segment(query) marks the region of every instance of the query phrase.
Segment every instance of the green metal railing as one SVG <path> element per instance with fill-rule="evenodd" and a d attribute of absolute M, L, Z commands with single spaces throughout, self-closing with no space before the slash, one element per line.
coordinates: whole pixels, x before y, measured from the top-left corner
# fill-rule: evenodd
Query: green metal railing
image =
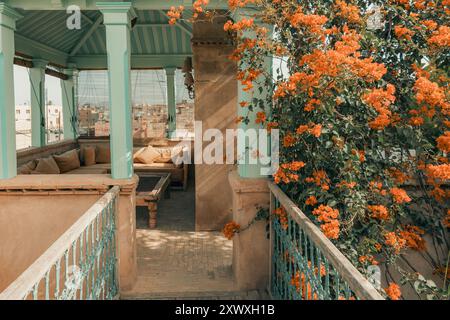
<path fill-rule="evenodd" d="M 89 209 L 25 271 L 7 288 L 0 295 L 0 300 L 74 300 L 78 299 L 97 300 L 108 300 L 116 298 L 118 294 L 117 265 L 116 252 L 116 222 L 117 200 L 120 189 L 116 186 L 112 188 L 104 195 Z"/>
<path fill-rule="evenodd" d="M 271 245 L 270 286 L 269 291 L 274 299 L 293 300 L 351 300 L 355 299 L 374 300 L 380 300 L 384 299 L 371 283 L 367 280 L 321 231 L 290 199 L 278 186 L 269 181 L 270 195 L 270 213 L 274 213 L 276 209 L 278 214 L 272 219 L 270 229 Z"/>

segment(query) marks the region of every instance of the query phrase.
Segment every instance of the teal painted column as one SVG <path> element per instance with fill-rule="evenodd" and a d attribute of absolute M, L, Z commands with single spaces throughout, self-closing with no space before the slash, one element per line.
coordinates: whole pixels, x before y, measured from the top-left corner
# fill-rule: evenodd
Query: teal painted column
<path fill-rule="evenodd" d="M 168 138 L 176 138 L 176 102 L 175 73 L 176 67 L 168 67 L 170 68 L 165 68 L 167 85 L 167 93 L 168 115 Z"/>
<path fill-rule="evenodd" d="M 245 131 L 249 129 L 256 132 L 255 136 L 249 132 L 245 134 L 239 129 L 237 138 L 238 142 L 238 172 L 240 177 L 245 178 L 257 178 L 266 177 L 261 174 L 261 170 L 263 166 L 256 158 L 257 151 L 262 151 L 258 145 L 259 135 L 258 129 L 264 129 L 266 125 L 256 124 L 255 122 L 258 112 L 265 112 L 268 118 L 271 112 L 271 107 L 266 103 L 263 110 L 258 106 L 254 106 L 253 111 L 249 112 L 248 107 L 241 107 L 240 103 L 245 101 L 251 104 L 253 99 L 270 99 L 272 94 L 265 85 L 262 85 L 262 91 L 259 90 L 259 85 L 255 84 L 253 91 L 243 91 L 244 87 L 239 80 L 238 83 L 238 116 L 242 117 L 249 116 L 249 123 L 240 122 L 237 128 Z M 272 57 L 267 57 L 261 67 L 269 76 L 273 73 L 272 69 L 273 63 Z M 252 31 L 244 31 L 244 37 L 255 39 L 257 35 Z M 268 30 L 272 30 L 271 26 L 265 26 Z M 268 32 L 268 37 L 272 37 L 272 32 Z M 263 150 L 268 154 L 271 150 Z M 257 81 L 263 79 L 262 75 Z"/>
<path fill-rule="evenodd" d="M 67 69 L 63 72 L 70 77 L 66 80 L 60 80 L 62 96 L 63 127 L 64 139 L 76 139 L 77 135 L 76 130 L 76 105 L 75 86 L 76 70 L 72 69 Z"/>
<path fill-rule="evenodd" d="M 31 94 L 30 92 L 31 102 L 31 128 L 32 138 L 31 145 L 34 147 L 41 147 L 46 145 L 46 125 L 45 127 L 46 119 L 45 92 L 45 71 L 48 61 L 40 59 L 33 59 L 33 66 L 30 70 L 30 86 Z"/>
<path fill-rule="evenodd" d="M 15 111 L 14 86 L 14 77 L 13 64 L 15 51 L 14 42 L 15 21 L 22 17 L 19 13 L 3 3 L 0 3 L 0 179 L 5 179 L 12 178 L 17 175 L 16 140 Z"/>
<path fill-rule="evenodd" d="M 136 16 L 130 2 L 97 2 L 97 6 L 102 13 L 104 18 L 104 24 L 106 28 L 106 39 L 108 63 L 109 89 L 110 117 L 111 172 L 114 179 L 124 179 L 131 178 L 133 174 L 133 161 L 132 120 L 130 70 L 130 23 L 132 18 Z"/>

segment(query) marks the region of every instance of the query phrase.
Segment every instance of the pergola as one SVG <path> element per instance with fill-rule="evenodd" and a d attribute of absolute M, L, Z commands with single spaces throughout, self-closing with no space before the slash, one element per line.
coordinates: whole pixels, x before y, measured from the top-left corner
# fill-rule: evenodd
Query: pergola
<path fill-rule="evenodd" d="M 143 0 L 99 2 L 95 0 L 6 0 L 0 2 L 0 119 L 0 179 L 16 177 L 16 166 L 13 63 L 30 68 L 31 96 L 32 148 L 45 146 L 45 127 L 43 117 L 45 106 L 45 73 L 60 77 L 63 106 L 64 139 L 76 139 L 76 95 L 77 70 L 96 69 L 108 69 L 109 83 L 110 116 L 111 174 L 114 179 L 130 178 L 133 174 L 132 157 L 132 130 L 130 84 L 130 69 L 165 69 L 167 77 L 167 92 L 169 127 L 169 137 L 176 128 L 175 70 L 183 65 L 186 58 L 193 56 L 191 45 L 194 29 L 188 19 L 177 21 L 174 26 L 168 23 L 167 11 L 172 6 L 185 6 L 183 17 L 188 18 L 193 14 L 193 0 Z M 66 25 L 70 14 L 65 9 L 73 5 L 81 10 L 81 29 L 70 30 Z M 238 164 L 240 177 L 260 177 L 260 164 Z M 266 91 L 249 93 L 239 87 L 237 91 L 237 101 L 251 101 L 255 96 L 266 95 Z M 210 3 L 211 8 L 226 9 L 227 1 L 215 0 Z M 243 129 L 260 126 L 253 123 L 257 112 L 251 112 L 250 123 L 238 125 Z M 247 111 L 237 107 L 238 116 L 247 115 Z M 245 136 L 240 137 L 246 148 L 248 143 Z M 269 72 L 272 66 L 269 58 L 266 67 Z"/>
<path fill-rule="evenodd" d="M 64 139 L 77 139 L 76 126 L 76 92 L 77 70 L 96 69 L 109 69 L 110 94 L 112 177 L 117 178 L 130 178 L 132 174 L 132 134 L 130 84 L 129 69 L 165 69 L 167 80 L 167 96 L 169 116 L 169 135 L 176 130 L 175 70 L 183 65 L 184 60 L 192 55 L 190 42 L 192 37 L 192 24 L 180 20 L 174 25 L 169 25 L 166 10 L 172 5 L 184 4 L 189 7 L 192 3 L 180 1 L 135 1 L 131 2 L 61 1 L 6 1 L 0 2 L 0 57 L 1 73 L 0 86 L 1 98 L 0 103 L 1 121 L 0 178 L 10 178 L 16 176 L 16 162 L 14 124 L 14 116 L 13 63 L 30 68 L 31 95 L 32 147 L 41 147 L 45 145 L 45 112 L 45 73 L 61 78 L 64 127 Z M 81 10 L 81 28 L 70 30 L 66 25 L 69 15 L 65 9 L 70 5 L 77 5 Z M 192 11 L 187 8 L 187 17 Z"/>

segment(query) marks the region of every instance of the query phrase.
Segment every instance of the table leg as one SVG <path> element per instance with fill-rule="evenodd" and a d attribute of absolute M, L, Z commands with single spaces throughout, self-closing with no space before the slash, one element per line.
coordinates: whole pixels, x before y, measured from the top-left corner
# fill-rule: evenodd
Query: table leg
<path fill-rule="evenodd" d="M 155 202 L 150 202 L 148 206 L 149 220 L 149 228 L 151 229 L 155 229 L 157 224 L 157 203 Z"/>

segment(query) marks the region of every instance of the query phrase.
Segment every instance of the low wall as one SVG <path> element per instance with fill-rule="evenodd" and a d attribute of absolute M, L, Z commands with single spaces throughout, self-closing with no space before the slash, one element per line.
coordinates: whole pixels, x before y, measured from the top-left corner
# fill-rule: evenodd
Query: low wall
<path fill-rule="evenodd" d="M 118 205 L 117 220 L 117 228 L 118 244 L 117 249 L 120 290 L 127 290 L 133 286 L 137 273 L 135 239 L 135 191 L 138 180 L 137 175 L 128 180 L 113 180 L 107 175 L 32 175 L 30 176 L 19 176 L 12 179 L 0 181 L 0 291 L 4 290 L 15 279 L 32 263 L 110 188 L 117 185 L 121 188 Z"/>

